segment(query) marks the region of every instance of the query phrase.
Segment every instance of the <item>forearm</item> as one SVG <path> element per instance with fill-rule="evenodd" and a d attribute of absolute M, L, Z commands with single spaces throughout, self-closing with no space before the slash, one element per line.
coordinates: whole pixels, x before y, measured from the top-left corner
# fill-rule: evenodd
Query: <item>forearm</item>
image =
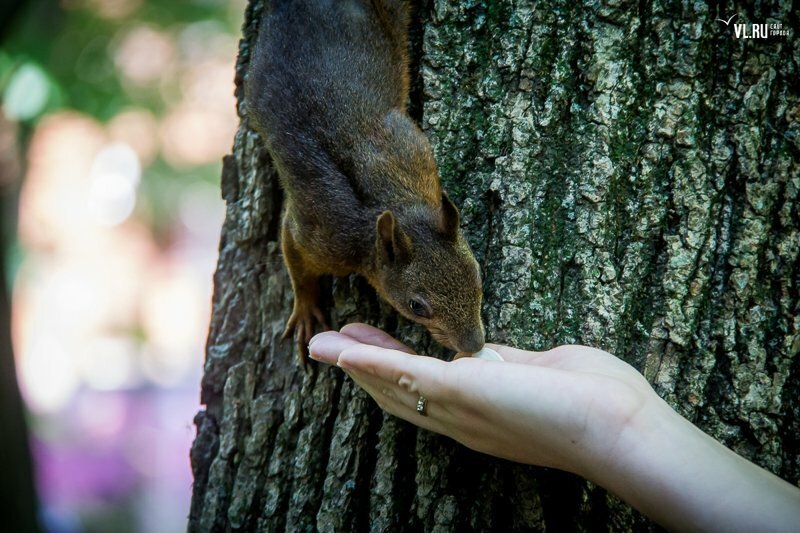
<path fill-rule="evenodd" d="M 586 477 L 613 492 L 650 517 L 672 530 L 781 531 L 796 531 L 800 520 L 800 490 L 736 454 L 705 434 L 658 399 L 654 401 L 629 424 L 615 447 L 614 456 L 586 469 Z"/>

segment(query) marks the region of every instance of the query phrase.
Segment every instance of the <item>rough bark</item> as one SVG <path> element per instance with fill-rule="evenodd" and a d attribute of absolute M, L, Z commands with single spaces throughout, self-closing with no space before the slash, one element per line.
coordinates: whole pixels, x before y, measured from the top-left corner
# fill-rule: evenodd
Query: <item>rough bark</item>
<path fill-rule="evenodd" d="M 446 189 L 462 208 L 463 226 L 485 274 L 484 318 L 490 340 L 538 350 L 567 342 L 605 348 L 639 368 L 673 408 L 734 450 L 795 484 L 800 480 L 800 258 L 800 49 L 798 16 L 789 2 L 758 2 L 746 8 L 693 2 L 577 2 L 558 0 L 534 6 L 525 2 L 424 2 L 415 6 L 412 110 L 432 141 Z M 604 490 L 570 475 L 484 457 L 384 414 L 337 369 L 316 367 L 307 375 L 298 368 L 290 344 L 278 341 L 293 298 L 277 245 L 282 193 L 259 137 L 247 127 L 247 104 L 238 91 L 242 124 L 223 170 L 222 191 L 227 202 L 202 391 L 205 410 L 197 415 L 198 436 L 191 452 L 195 481 L 190 530 L 423 530 L 632 529 L 654 525 Z M 421 329 L 398 318 L 360 278 L 331 280 L 327 291 L 334 327 L 359 319 L 387 329 L 423 353 L 441 353 Z M 781 22 L 791 35 L 762 41 L 739 39 L 718 21 L 735 13 L 746 22 Z M 252 1 L 247 9 L 236 79 L 240 87 L 258 25 L 261 1 Z"/>

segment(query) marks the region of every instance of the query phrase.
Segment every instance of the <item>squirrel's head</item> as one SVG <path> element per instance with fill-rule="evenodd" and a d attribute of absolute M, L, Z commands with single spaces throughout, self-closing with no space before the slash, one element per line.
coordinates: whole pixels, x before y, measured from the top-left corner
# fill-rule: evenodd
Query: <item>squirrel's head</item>
<path fill-rule="evenodd" d="M 440 209 L 423 214 L 407 214 L 409 218 L 403 228 L 394 213 L 385 210 L 378 218 L 376 225 L 376 247 L 377 287 L 382 296 L 404 316 L 428 328 L 435 340 L 453 350 L 471 353 L 479 351 L 484 346 L 484 330 L 480 315 L 482 290 L 479 267 L 460 231 L 458 210 L 443 192 Z"/>

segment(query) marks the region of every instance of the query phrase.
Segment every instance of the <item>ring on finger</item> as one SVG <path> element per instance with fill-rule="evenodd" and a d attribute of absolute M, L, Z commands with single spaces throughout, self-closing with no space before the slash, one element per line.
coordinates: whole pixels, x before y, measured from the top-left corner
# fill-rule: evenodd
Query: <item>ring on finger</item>
<path fill-rule="evenodd" d="M 417 402 L 416 407 L 416 412 L 423 416 L 427 416 L 427 400 L 424 396 L 420 395 Z"/>

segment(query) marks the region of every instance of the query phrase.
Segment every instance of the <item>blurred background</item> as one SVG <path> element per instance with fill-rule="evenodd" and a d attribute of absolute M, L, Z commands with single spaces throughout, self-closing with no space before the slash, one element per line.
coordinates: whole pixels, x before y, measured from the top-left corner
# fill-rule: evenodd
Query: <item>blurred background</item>
<path fill-rule="evenodd" d="M 10 445 L 17 433 L 10 413 L 24 413 L 42 527 L 48 531 L 185 531 L 191 488 L 189 449 L 195 432 L 191 420 L 199 408 L 199 385 L 223 204 L 219 194 L 220 158 L 230 151 L 236 126 L 233 75 L 245 0 L 82 0 L 3 1 L 0 30 L 0 185 L 3 195 L 2 264 L 11 307 L 0 315 L 10 328 L 13 352 L 0 368 L 3 390 L 2 417 L 3 462 L 25 466 L 24 447 Z M 16 375 L 25 409 L 16 409 L 12 376 Z M 11 523 L 8 510 L 0 525 Z"/>

